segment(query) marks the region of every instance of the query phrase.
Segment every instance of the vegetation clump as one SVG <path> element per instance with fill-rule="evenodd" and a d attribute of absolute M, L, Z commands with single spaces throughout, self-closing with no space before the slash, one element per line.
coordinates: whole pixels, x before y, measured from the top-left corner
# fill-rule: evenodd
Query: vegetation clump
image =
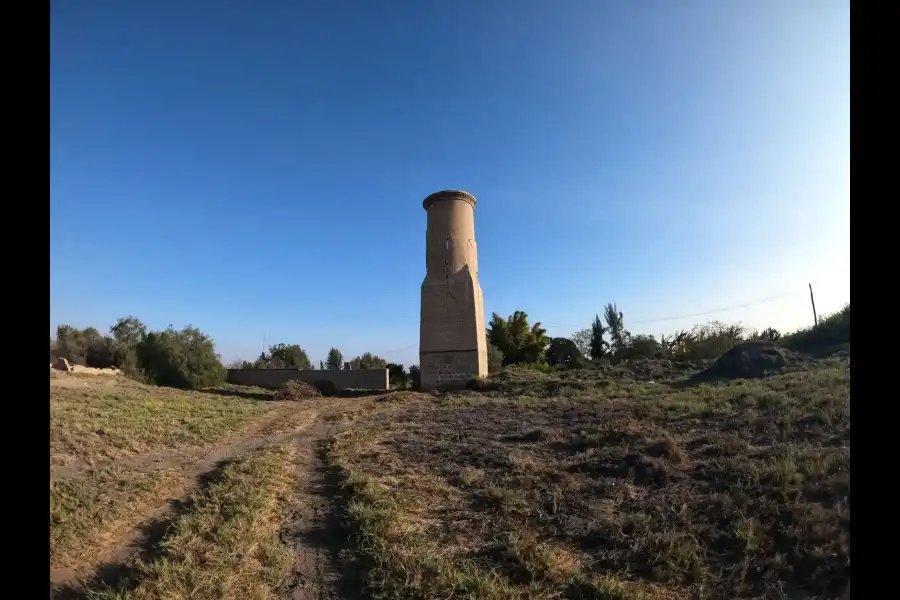
<path fill-rule="evenodd" d="M 800 360 L 792 352 L 773 343 L 763 340 L 749 340 L 735 346 L 726 352 L 699 376 L 709 378 L 727 378 L 731 379 L 748 378 L 759 378 L 776 374 Z"/>
<path fill-rule="evenodd" d="M 298 401 L 321 397 L 323 394 L 314 384 L 301 381 L 293 380 L 285 383 L 273 398 L 277 401 Z"/>

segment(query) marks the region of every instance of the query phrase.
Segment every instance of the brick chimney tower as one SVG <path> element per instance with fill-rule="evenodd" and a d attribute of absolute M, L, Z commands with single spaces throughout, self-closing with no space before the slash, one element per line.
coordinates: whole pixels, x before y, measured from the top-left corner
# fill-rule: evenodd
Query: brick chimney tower
<path fill-rule="evenodd" d="M 463 191 L 448 190 L 435 193 L 424 199 L 423 206 L 427 213 L 426 250 L 426 277 L 422 284 L 420 326 L 420 368 L 422 389 L 428 390 L 461 387 L 472 378 L 488 375 L 486 331 L 483 296 L 478 277 L 478 261 L 474 227 L 475 196 Z"/>

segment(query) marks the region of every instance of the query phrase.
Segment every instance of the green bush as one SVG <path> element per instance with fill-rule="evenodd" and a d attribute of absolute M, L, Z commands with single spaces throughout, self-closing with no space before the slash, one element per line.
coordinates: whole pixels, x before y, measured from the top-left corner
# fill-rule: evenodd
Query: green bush
<path fill-rule="evenodd" d="M 585 362 L 584 357 L 574 341 L 570 339 L 562 337 L 556 337 L 551 339 L 549 346 L 546 352 L 547 363 L 552 366 L 562 365 L 568 368 L 582 368 Z"/>
<path fill-rule="evenodd" d="M 421 389 L 421 380 L 420 369 L 418 365 L 411 365 L 408 371 L 410 386 L 413 390 L 417 390 Z"/>
<path fill-rule="evenodd" d="M 389 372 L 389 382 L 391 387 L 396 389 L 399 388 L 406 388 L 409 384 L 409 376 L 406 371 L 404 365 L 397 363 L 388 363 L 386 366 Z"/>
<path fill-rule="evenodd" d="M 504 359 L 503 352 L 487 340 L 488 373 L 499 373 L 503 368 L 503 363 Z"/>
<path fill-rule="evenodd" d="M 818 325 L 803 329 L 784 335 L 781 340 L 782 345 L 790 349 L 801 352 L 810 352 L 823 351 L 850 343 L 850 304 L 848 303 L 843 309 L 825 317 L 819 319 Z"/>
<path fill-rule="evenodd" d="M 555 372 L 555 369 L 550 365 L 546 363 L 518 363 L 511 365 L 509 365 L 503 370 L 508 372 L 525 371 L 534 371 L 545 374 L 550 374 Z"/>
<path fill-rule="evenodd" d="M 504 366 L 519 363 L 540 363 L 544 361 L 546 348 L 549 343 L 546 331 L 539 322 L 533 325 L 529 325 L 528 316 L 525 312 L 517 310 L 505 320 L 495 312 L 487 329 L 488 342 L 502 352 Z"/>
<path fill-rule="evenodd" d="M 715 359 L 746 339 L 748 332 L 740 325 L 729 325 L 716 321 L 702 325 L 695 326 L 692 330 L 679 332 L 671 336 L 663 336 L 660 343 L 662 355 L 673 359 L 689 361 L 707 359 Z"/>
<path fill-rule="evenodd" d="M 163 331 L 150 332 L 137 344 L 136 351 L 138 365 L 146 380 L 152 384 L 187 389 L 194 389 L 219 385 L 225 381 L 225 369 L 215 351 L 213 340 L 198 329 L 189 326 L 179 331 L 171 327 Z"/>

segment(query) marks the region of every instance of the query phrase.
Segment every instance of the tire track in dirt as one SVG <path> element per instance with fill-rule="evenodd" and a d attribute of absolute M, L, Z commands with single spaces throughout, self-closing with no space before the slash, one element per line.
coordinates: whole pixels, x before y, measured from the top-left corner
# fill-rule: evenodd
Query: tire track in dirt
<path fill-rule="evenodd" d="M 283 600 L 332 600 L 356 598 L 360 588 L 359 582 L 352 574 L 341 569 L 339 556 L 346 543 L 346 538 L 341 532 L 336 509 L 336 482 L 329 471 L 326 460 L 327 442 L 329 438 L 352 424 L 354 417 L 349 420 L 327 423 L 318 423 L 294 440 L 298 452 L 296 493 L 283 534 L 289 544 L 293 546 L 295 554 L 295 564 L 294 571 L 283 595 Z"/>
<path fill-rule="evenodd" d="M 148 545 L 152 537 L 160 533 L 150 524 L 166 522 L 165 516 L 174 513 L 183 498 L 199 487 L 221 462 L 240 456 L 269 444 L 285 443 L 298 434 L 297 427 L 302 432 L 315 424 L 318 413 L 313 409 L 298 409 L 295 405 L 280 410 L 240 437 L 215 448 L 183 474 L 179 485 L 171 486 L 153 495 L 154 499 L 101 535 L 98 543 L 94 546 L 90 557 L 55 566 L 51 563 L 50 574 L 50 595 L 75 595 L 75 591 L 82 588 L 84 581 L 102 571 L 110 565 L 121 565 Z M 281 429 L 287 419 L 299 421 L 291 431 L 273 434 L 273 430 Z"/>

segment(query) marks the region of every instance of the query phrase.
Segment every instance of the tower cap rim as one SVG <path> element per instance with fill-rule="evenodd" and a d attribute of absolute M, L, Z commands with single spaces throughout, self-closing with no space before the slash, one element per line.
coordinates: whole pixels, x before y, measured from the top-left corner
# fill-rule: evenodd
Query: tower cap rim
<path fill-rule="evenodd" d="M 469 203 L 473 208 L 476 204 L 476 198 L 471 194 L 465 191 L 459 190 L 443 190 L 432 194 L 425 198 L 423 202 L 423 207 L 426 211 L 435 203 L 447 200 L 460 200 Z"/>

